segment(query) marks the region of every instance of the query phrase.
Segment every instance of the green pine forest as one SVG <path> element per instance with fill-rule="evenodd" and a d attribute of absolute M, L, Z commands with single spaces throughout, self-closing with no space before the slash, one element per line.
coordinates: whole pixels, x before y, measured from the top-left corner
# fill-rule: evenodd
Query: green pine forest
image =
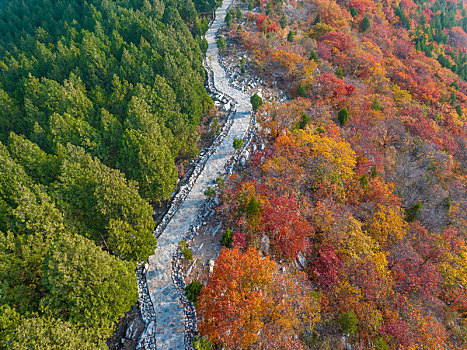
<path fill-rule="evenodd" d="M 212 101 L 203 87 L 205 73 L 202 64 L 202 36 L 208 27 L 206 18 L 217 4 L 213 1 L 155 0 L 0 0 L 0 349 L 106 349 L 106 339 L 112 335 L 116 322 L 136 302 L 138 295 L 134 270 L 137 262 L 144 262 L 156 247 L 151 204 L 170 198 L 178 177 L 176 163 L 197 156 L 197 127 L 201 118 L 211 109 Z"/>

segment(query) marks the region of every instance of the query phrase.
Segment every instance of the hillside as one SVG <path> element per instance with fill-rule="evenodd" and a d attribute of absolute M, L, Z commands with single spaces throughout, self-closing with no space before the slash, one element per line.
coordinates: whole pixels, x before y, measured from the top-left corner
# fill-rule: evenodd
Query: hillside
<path fill-rule="evenodd" d="M 461 1 L 350 1 L 309 0 L 284 2 L 278 1 L 236 2 L 226 18 L 225 46 L 220 43 L 234 85 L 263 96 L 257 114 L 257 145 L 251 159 L 237 174 L 217 187 L 221 203 L 218 214 L 223 228 L 222 249 L 210 274 L 201 268 L 195 273 L 204 287 L 189 286 L 190 298 L 196 300 L 200 323 L 199 347 L 255 349 L 340 349 L 350 345 L 356 349 L 461 349 L 467 346 L 466 296 L 467 274 L 465 169 L 467 164 L 465 115 L 467 106 L 465 39 L 466 7 Z M 251 76 L 255 76 L 260 85 L 252 89 Z"/>
<path fill-rule="evenodd" d="M 215 2 L 176 1 L 102 0 L 88 1 L 9 0 L 0 2 L 0 319 L 0 349 L 86 349 L 107 348 L 106 339 L 112 335 L 116 323 L 138 299 L 135 271 L 136 263 L 146 261 L 156 248 L 152 205 L 169 199 L 188 162 L 198 154 L 199 134 L 197 128 L 201 120 L 211 117 L 212 101 L 204 89 L 204 73 L 199 35 L 207 29 L 207 20 L 198 18 L 198 10 L 209 13 Z"/>
<path fill-rule="evenodd" d="M 214 102 L 206 92 L 203 59 L 213 60 L 218 22 L 206 40 L 208 21 L 219 2 L 210 0 L 0 0 L 0 349 L 80 349 L 131 348 L 123 336 L 133 325 L 127 318 L 115 334 L 118 322 L 139 300 L 134 267 L 145 262 L 147 301 L 159 318 L 146 328 L 153 346 L 175 336 L 179 345 L 197 329 L 193 349 L 467 349 L 467 224 L 466 220 L 467 4 L 456 0 L 289 0 L 235 0 L 218 35 L 215 67 L 220 100 Z M 184 196 L 170 211 L 172 225 L 157 242 L 152 232 L 182 178 Z M 250 145 L 238 138 L 250 128 L 249 96 L 257 125 Z M 199 152 L 225 131 L 228 146 L 221 138 L 200 168 Z M 189 303 L 178 295 L 186 279 L 186 296 L 197 308 L 186 326 L 183 319 Z M 233 118 L 231 131 L 221 129 L 227 114 Z M 197 165 L 201 180 L 188 178 Z M 234 168 L 233 176 L 217 176 Z M 193 233 L 188 241 L 178 239 Z"/>

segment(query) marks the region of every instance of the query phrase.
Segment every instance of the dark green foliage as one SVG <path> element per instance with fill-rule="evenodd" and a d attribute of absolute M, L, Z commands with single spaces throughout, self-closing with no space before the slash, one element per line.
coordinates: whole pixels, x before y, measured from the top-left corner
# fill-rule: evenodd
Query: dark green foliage
<path fill-rule="evenodd" d="M 203 39 L 200 39 L 199 45 L 201 50 L 203 54 L 203 55 L 207 55 L 206 54 L 208 47 L 208 43 L 205 37 L 201 38 Z"/>
<path fill-rule="evenodd" d="M 259 108 L 262 104 L 263 102 L 261 97 L 255 93 L 251 96 L 250 101 L 251 102 L 253 111 L 256 113 Z"/>
<path fill-rule="evenodd" d="M 461 118 L 463 114 L 463 113 L 461 105 L 456 105 L 455 109 L 457 113 Z"/>
<path fill-rule="evenodd" d="M 223 51 L 226 47 L 226 41 L 224 37 L 222 35 L 217 41 L 217 46 L 220 51 Z"/>
<path fill-rule="evenodd" d="M 335 75 L 336 73 L 336 75 L 339 79 L 343 79 L 343 71 L 341 66 L 339 66 L 336 70 Z"/>
<path fill-rule="evenodd" d="M 375 98 L 371 106 L 371 109 L 377 111 L 381 111 L 382 109 L 382 107 L 379 102 L 377 98 Z"/>
<path fill-rule="evenodd" d="M 254 9 L 254 0 L 249 0 L 248 5 L 248 10 L 250 10 L 250 11 Z"/>
<path fill-rule="evenodd" d="M 259 211 L 259 204 L 255 196 L 252 196 L 249 201 L 246 208 L 246 212 L 250 217 L 256 215 Z"/>
<path fill-rule="evenodd" d="M 450 85 L 450 87 L 454 87 L 458 92 L 459 90 L 459 86 L 457 81 L 453 81 Z"/>
<path fill-rule="evenodd" d="M 418 217 L 420 213 L 422 206 L 422 204 L 421 203 L 417 203 L 410 207 L 411 208 L 406 209 L 406 215 L 405 219 L 407 222 L 411 222 L 415 221 Z"/>
<path fill-rule="evenodd" d="M 194 6 L 195 4 L 196 9 L 199 14 L 204 14 L 211 15 L 214 10 L 221 4 L 220 0 L 193 0 Z M 159 6 L 157 4 L 153 6 Z"/>
<path fill-rule="evenodd" d="M 323 127 L 319 127 L 316 129 L 316 133 L 318 134 L 322 134 L 325 133 L 325 129 Z"/>
<path fill-rule="evenodd" d="M 134 147 L 146 147 L 121 141 L 126 129 L 133 129 L 143 134 L 143 138 L 152 138 L 152 129 L 144 130 L 128 125 L 127 120 L 134 111 L 128 104 L 136 97 L 149 114 L 145 118 L 162 134 L 151 152 L 164 160 L 166 168 L 173 164 L 176 157 L 189 157 L 196 147 L 196 126 L 204 112 L 208 97 L 203 87 L 204 73 L 199 45 L 191 35 L 183 20 L 193 24 L 193 31 L 201 36 L 207 30 L 207 20 L 197 18 L 192 1 L 152 5 L 145 2 L 122 2 L 112 3 L 101 1 L 90 4 L 75 0 L 64 3 L 59 1 L 52 4 L 44 0 L 34 1 L 11 0 L 0 12 L 2 23 L 0 41 L 0 59 L 2 67 L 0 100 L 0 128 L 0 138 L 5 142 L 11 131 L 24 135 L 46 152 L 54 154 L 61 144 L 71 143 L 81 147 L 111 167 L 117 166 L 126 173 L 133 170 L 119 156 L 134 152 Z M 136 155 L 131 160 L 136 170 L 128 176 L 136 180 L 146 179 L 145 172 L 159 173 L 161 168 L 149 158 L 148 164 L 139 164 L 144 158 Z M 140 189 L 156 201 L 166 198 L 168 190 L 148 190 L 153 184 L 140 184 Z M 173 168 L 162 185 L 173 188 Z M 170 144 L 170 152 L 164 148 L 163 144 Z M 17 41 L 18 36 L 29 39 Z M 24 13 L 21 19 L 15 13 Z M 149 183 L 155 178 L 149 176 Z"/>
<path fill-rule="evenodd" d="M 452 203 L 451 202 L 451 198 L 452 200 L 451 196 L 449 196 L 445 198 L 443 202 L 445 210 L 449 212 L 451 208 Z"/>
<path fill-rule="evenodd" d="M 42 184 L 47 185 L 56 180 L 59 170 L 60 163 L 58 157 L 54 155 L 50 155 L 45 152 L 36 144 L 28 140 L 23 136 L 19 136 L 11 132 L 8 142 L 8 148 L 12 157 L 18 164 L 22 166 L 26 172 L 32 179 L 41 183 Z"/>
<path fill-rule="evenodd" d="M 268 2 L 268 4 L 267 4 L 265 9 L 266 15 L 269 15 L 267 16 L 271 15 L 273 9 L 273 5 L 272 2 Z"/>
<path fill-rule="evenodd" d="M 231 11 L 227 12 L 226 16 L 225 17 L 225 23 L 226 23 L 228 27 L 230 27 L 232 19 L 232 14 L 229 12 Z"/>
<path fill-rule="evenodd" d="M 26 317 L 22 317 L 7 305 L 3 305 L 0 309 L 0 349 L 20 350 L 25 349 L 58 350 L 67 349 L 85 350 L 98 349 L 105 349 L 105 342 L 101 340 L 96 343 L 92 341 L 92 334 L 87 330 L 83 328 L 79 328 L 68 321 L 32 314 Z"/>
<path fill-rule="evenodd" d="M 455 92 L 453 91 L 451 92 L 450 101 L 453 105 L 454 104 L 457 102 L 457 97 Z"/>
<path fill-rule="evenodd" d="M 298 124 L 298 125 L 300 129 L 304 129 L 311 121 L 311 120 L 308 114 L 304 113 L 302 113 L 301 118 Z"/>
<path fill-rule="evenodd" d="M 410 29 L 410 20 L 409 20 L 400 4 L 399 7 L 396 8 L 395 11 L 396 16 L 398 16 L 403 27 L 408 30 Z"/>
<path fill-rule="evenodd" d="M 208 21 L 206 17 L 201 17 L 203 18 L 196 18 L 195 27 L 194 25 L 193 31 L 194 35 L 199 36 L 204 36 L 208 29 L 209 25 Z"/>
<path fill-rule="evenodd" d="M 341 328 L 343 332 L 343 333 L 351 335 L 355 333 L 357 331 L 358 327 L 358 320 L 354 312 L 350 310 L 350 312 L 343 313 L 339 316 L 338 323 Z"/>
<path fill-rule="evenodd" d="M 239 150 L 241 150 L 243 146 L 244 142 L 244 140 L 242 139 L 234 138 L 233 143 L 233 148 L 238 151 Z"/>
<path fill-rule="evenodd" d="M 310 53 L 310 60 L 314 60 L 316 62 L 318 61 L 318 57 L 317 53 L 313 50 L 311 50 Z"/>
<path fill-rule="evenodd" d="M 216 135 L 217 134 L 218 134 L 220 130 L 219 123 L 218 124 L 218 120 L 215 116 L 212 121 L 212 128 Z"/>
<path fill-rule="evenodd" d="M 287 18 L 285 15 L 286 14 L 282 14 L 280 21 L 280 24 L 283 29 L 287 26 L 288 23 Z"/>
<path fill-rule="evenodd" d="M 365 16 L 362 21 L 360 25 L 360 27 L 362 31 L 363 32 L 365 32 L 368 28 L 369 30 L 370 25 L 370 21 L 369 21 L 368 17 Z"/>
<path fill-rule="evenodd" d="M 138 294 L 135 288 L 136 280 L 133 264 L 121 260 L 103 251 L 85 238 L 78 235 L 65 234 L 60 236 L 52 243 L 43 265 L 44 276 L 41 281 L 47 293 L 40 301 L 41 309 L 46 310 L 54 317 L 77 324 L 93 330 L 92 338 L 96 341 L 109 337 L 112 333 L 115 323 L 137 300 Z"/>
<path fill-rule="evenodd" d="M 201 292 L 202 287 L 203 287 L 202 283 L 196 280 L 195 280 L 188 284 L 185 288 L 185 295 L 189 301 L 191 301 L 196 307 L 197 301 L 197 300 Z"/>
<path fill-rule="evenodd" d="M 320 14 L 318 14 L 312 24 L 313 25 L 317 25 L 315 24 L 321 23 L 321 19 Z"/>
<path fill-rule="evenodd" d="M 287 41 L 289 42 L 293 42 L 295 38 L 296 33 L 292 30 L 290 30 L 287 36 Z"/>
<path fill-rule="evenodd" d="M 177 178 L 175 159 L 187 159 L 197 154 L 197 126 L 203 114 L 208 113 L 212 103 L 203 86 L 205 74 L 202 63 L 202 54 L 208 47 L 203 37 L 208 27 L 208 20 L 197 16 L 196 9 L 210 13 L 218 2 L 207 0 L 183 1 L 78 1 L 12 0 L 0 7 L 0 135 L 0 349 L 107 349 L 105 340 L 113 331 L 116 322 L 137 300 L 137 289 L 134 272 L 135 262 L 144 262 L 154 251 L 156 241 L 152 233 L 154 226 L 150 202 L 170 198 Z"/>
<path fill-rule="evenodd" d="M 241 67 L 241 73 L 244 74 L 245 72 L 245 59 L 242 57 L 240 61 Z"/>
<path fill-rule="evenodd" d="M 233 237 L 233 232 L 231 228 L 227 228 L 223 234 L 221 242 L 222 242 L 222 245 L 228 248 L 230 248 L 232 247 Z"/>
<path fill-rule="evenodd" d="M 345 125 L 348 119 L 348 112 L 346 108 L 342 108 L 338 113 L 338 119 L 339 123 L 343 126 Z"/>
<path fill-rule="evenodd" d="M 237 7 L 236 12 L 236 16 L 235 16 L 237 20 L 241 20 L 242 19 L 242 15 L 241 8 L 239 7 Z"/>
<path fill-rule="evenodd" d="M 352 9 L 351 7 L 350 13 L 352 17 L 356 17 L 358 16 L 358 12 L 356 8 L 354 6 Z"/>
<path fill-rule="evenodd" d="M 360 184 L 362 188 L 366 188 L 368 185 L 368 178 L 366 174 L 365 174 L 359 179 L 360 183 Z"/>
<path fill-rule="evenodd" d="M 307 92 L 306 86 L 302 83 L 300 83 L 297 89 L 297 95 L 301 97 L 305 97 L 306 95 L 306 90 Z"/>
<path fill-rule="evenodd" d="M 97 159 L 85 153 L 83 149 L 70 145 L 64 152 L 66 158 L 62 166 L 63 170 L 55 186 L 58 203 L 64 214 L 65 221 L 70 227 L 74 227 L 78 232 L 91 238 L 97 243 L 106 247 L 122 258 L 137 261 L 145 260 L 155 249 L 155 240 L 152 234 L 153 225 L 151 208 L 138 194 L 136 184 L 126 180 L 121 172 L 108 168 Z"/>

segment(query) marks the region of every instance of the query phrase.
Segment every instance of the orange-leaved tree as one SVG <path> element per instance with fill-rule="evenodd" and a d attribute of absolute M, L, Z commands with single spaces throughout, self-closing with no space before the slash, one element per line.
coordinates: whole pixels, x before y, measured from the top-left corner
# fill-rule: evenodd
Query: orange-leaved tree
<path fill-rule="evenodd" d="M 319 307 L 317 301 L 310 296 L 310 290 L 305 278 L 296 275 L 288 276 L 277 271 L 276 263 L 267 257 L 262 257 L 259 251 L 251 248 L 244 252 L 234 248 L 221 250 L 207 285 L 203 287 L 198 303 L 198 310 L 201 316 L 200 332 L 211 340 L 215 344 L 233 349 L 246 349 L 255 344 L 264 348 L 271 348 L 266 344 L 261 344 L 267 339 L 273 344 L 290 348 L 301 348 L 299 341 L 295 336 L 300 331 L 311 330 L 319 317 Z"/>

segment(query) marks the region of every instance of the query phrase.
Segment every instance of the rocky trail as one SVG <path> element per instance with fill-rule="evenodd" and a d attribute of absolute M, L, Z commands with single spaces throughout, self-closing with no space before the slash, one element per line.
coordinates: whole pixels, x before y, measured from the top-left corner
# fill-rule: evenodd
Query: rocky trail
<path fill-rule="evenodd" d="M 220 175 L 231 173 L 236 162 L 248 156 L 247 148 L 254 134 L 254 121 L 252 117 L 249 96 L 237 88 L 231 86 L 225 69 L 220 65 L 216 34 L 224 25 L 224 17 L 234 0 L 226 0 L 216 11 L 215 18 L 206 34 L 206 38 L 209 44 L 204 64 L 208 75 L 208 89 L 213 99 L 224 103 L 224 108 L 230 111 L 229 119 L 211 146 L 202 152 L 189 179 L 182 185 L 172 201 L 171 207 L 154 232 L 158 240 L 154 255 L 149 257 L 149 263 L 137 270 L 138 284 L 140 296 L 139 302 L 142 316 L 146 326 L 138 342 L 138 349 L 191 349 L 192 336 L 197 327 L 194 306 L 184 297 L 184 275 L 180 267 L 180 253 L 177 247 L 181 240 L 189 240 L 195 235 L 202 224 L 213 212 L 211 202 L 206 200 L 204 191 L 215 183 L 215 179 Z M 239 151 L 233 149 L 233 138 L 245 139 L 243 149 Z"/>

